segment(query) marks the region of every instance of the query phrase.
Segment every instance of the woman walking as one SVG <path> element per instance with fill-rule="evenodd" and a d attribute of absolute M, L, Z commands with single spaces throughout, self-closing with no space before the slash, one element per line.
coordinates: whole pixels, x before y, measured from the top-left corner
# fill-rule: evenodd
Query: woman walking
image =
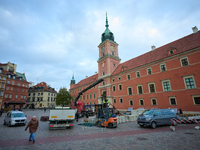
<path fill-rule="evenodd" d="M 28 124 L 25 129 L 25 131 L 29 128 L 30 135 L 29 140 L 30 141 L 34 140 L 33 141 L 33 144 L 35 142 L 35 138 L 34 135 L 37 130 L 37 129 L 39 125 L 39 123 L 37 119 L 36 120 L 36 116 L 33 116 L 31 120 Z"/>

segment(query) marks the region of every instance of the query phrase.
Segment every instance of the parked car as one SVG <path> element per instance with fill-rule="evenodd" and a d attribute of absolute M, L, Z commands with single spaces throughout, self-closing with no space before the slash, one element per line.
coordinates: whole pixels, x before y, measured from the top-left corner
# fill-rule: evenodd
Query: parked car
<path fill-rule="evenodd" d="M 174 109 L 148 109 L 150 110 L 146 110 L 138 117 L 137 122 L 141 127 L 148 126 L 152 127 L 153 129 L 160 125 L 170 125 L 171 123 L 171 119 L 177 119 L 176 113 L 175 113 Z M 176 123 L 175 121 L 173 125 L 176 125 Z"/>
<path fill-rule="evenodd" d="M 6 125 L 6 123 L 9 127 L 15 125 L 26 125 L 27 121 L 27 120 L 23 112 L 21 111 L 8 111 L 4 119 L 4 125 Z"/>

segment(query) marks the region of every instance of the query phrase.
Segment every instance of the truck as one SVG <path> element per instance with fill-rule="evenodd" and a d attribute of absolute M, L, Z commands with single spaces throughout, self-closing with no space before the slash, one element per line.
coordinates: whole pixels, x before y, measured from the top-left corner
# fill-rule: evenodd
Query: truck
<path fill-rule="evenodd" d="M 89 115 L 92 116 L 94 115 L 94 109 L 95 109 L 94 105 L 86 105 L 82 102 L 77 102 L 77 106 L 71 106 L 71 108 L 77 109 L 78 113 L 79 113 L 79 117 L 84 117 L 86 115 L 86 111 L 88 111 Z"/>
<path fill-rule="evenodd" d="M 73 124 L 75 120 L 75 117 L 76 109 L 72 109 L 69 107 L 55 107 L 54 109 L 50 110 L 49 123 L 49 130 L 56 129 L 65 129 L 71 127 L 73 127 Z"/>

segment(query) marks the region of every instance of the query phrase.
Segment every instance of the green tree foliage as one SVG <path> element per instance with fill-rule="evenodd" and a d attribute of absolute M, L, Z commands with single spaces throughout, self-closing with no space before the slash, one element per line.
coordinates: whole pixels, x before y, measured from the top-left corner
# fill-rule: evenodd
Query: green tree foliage
<path fill-rule="evenodd" d="M 70 101 L 72 97 L 71 96 L 69 92 L 69 90 L 68 92 L 66 88 L 60 88 L 60 89 L 56 97 L 56 105 L 58 105 L 65 106 L 70 104 Z"/>

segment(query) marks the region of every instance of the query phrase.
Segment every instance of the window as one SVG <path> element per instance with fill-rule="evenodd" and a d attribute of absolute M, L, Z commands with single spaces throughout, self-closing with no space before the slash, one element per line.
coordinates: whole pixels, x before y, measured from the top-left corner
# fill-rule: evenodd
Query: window
<path fill-rule="evenodd" d="M 150 75 L 152 74 L 152 72 L 151 68 L 147 68 L 147 74 Z"/>
<path fill-rule="evenodd" d="M 139 99 L 139 101 L 140 105 L 144 105 L 144 100 L 143 99 Z"/>
<path fill-rule="evenodd" d="M 9 98 L 12 98 L 12 95 L 10 93 Z"/>
<path fill-rule="evenodd" d="M 113 66 L 115 67 L 116 66 L 113 62 Z"/>
<path fill-rule="evenodd" d="M 7 78 L 3 77 L 3 81 L 4 80 Z"/>
<path fill-rule="evenodd" d="M 113 82 L 116 80 L 113 78 L 112 81 Z"/>
<path fill-rule="evenodd" d="M 127 80 L 130 80 L 130 74 L 127 75 Z"/>
<path fill-rule="evenodd" d="M 3 91 L 0 91 L 0 96 L 3 96 Z"/>
<path fill-rule="evenodd" d="M 11 90 L 12 92 L 13 88 L 12 86 L 10 90 Z"/>
<path fill-rule="evenodd" d="M 105 85 L 105 81 L 104 80 L 102 84 Z"/>
<path fill-rule="evenodd" d="M 12 81 L 12 85 L 14 85 L 14 81 Z"/>
<path fill-rule="evenodd" d="M 140 77 L 140 71 L 138 71 L 137 70 L 136 75 L 137 78 Z"/>
<path fill-rule="evenodd" d="M 155 87 L 154 83 L 150 83 L 148 84 L 149 86 L 149 91 L 150 93 L 154 93 L 155 91 Z"/>
<path fill-rule="evenodd" d="M 50 99 L 50 97 L 48 97 L 48 102 Z"/>
<path fill-rule="evenodd" d="M 90 93 L 90 99 L 92 99 L 92 95 Z"/>
<path fill-rule="evenodd" d="M 10 84 L 10 81 L 7 81 L 8 84 Z"/>
<path fill-rule="evenodd" d="M 112 91 L 115 91 L 115 86 L 112 86 Z"/>
<path fill-rule="evenodd" d="M 105 75 L 105 71 L 103 71 L 102 74 Z"/>
<path fill-rule="evenodd" d="M 120 90 L 122 90 L 122 85 L 120 83 L 118 86 L 119 91 Z"/>
<path fill-rule="evenodd" d="M 1 88 L 4 88 L 4 83 L 2 83 L 1 86 Z"/>
<path fill-rule="evenodd" d="M 23 99 L 23 96 L 21 94 L 21 99 Z"/>
<path fill-rule="evenodd" d="M 152 105 L 157 105 L 157 101 L 156 98 L 152 98 L 151 101 L 152 101 Z"/>
<path fill-rule="evenodd" d="M 132 87 L 128 87 L 128 95 L 132 95 Z"/>
<path fill-rule="evenodd" d="M 115 102 L 113 103 L 116 103 L 116 99 L 112 100 Z"/>
<path fill-rule="evenodd" d="M 166 65 L 165 64 L 161 64 L 160 66 L 161 72 L 167 71 L 166 70 Z"/>
<path fill-rule="evenodd" d="M 40 96 L 40 93 L 38 93 L 38 96 Z"/>
<path fill-rule="evenodd" d="M 171 91 L 170 83 L 169 80 L 166 80 L 162 81 L 163 86 L 163 90 L 166 91 Z"/>
<path fill-rule="evenodd" d="M 26 99 L 26 96 L 24 96 L 24 99 Z"/>
<path fill-rule="evenodd" d="M 200 95 L 193 95 L 192 98 L 193 96 L 194 105 L 200 105 Z"/>
<path fill-rule="evenodd" d="M 120 99 L 120 103 L 123 103 L 123 99 L 121 97 Z"/>
<path fill-rule="evenodd" d="M 6 90 L 9 90 L 9 87 L 6 87 Z"/>
<path fill-rule="evenodd" d="M 38 99 L 37 97 L 37 101 L 40 101 L 39 97 Z"/>
<path fill-rule="evenodd" d="M 184 79 L 184 81 L 186 89 L 194 89 L 195 87 L 194 79 L 193 76 L 187 76 L 183 77 Z"/>
<path fill-rule="evenodd" d="M 177 105 L 176 100 L 176 98 L 174 97 L 169 97 L 170 105 Z"/>
<path fill-rule="evenodd" d="M 118 80 L 121 80 L 121 77 L 118 77 Z"/>
<path fill-rule="evenodd" d="M 20 86 L 20 83 L 16 84 L 19 86 Z"/>
<path fill-rule="evenodd" d="M 24 92 L 24 89 L 22 89 L 22 92 Z"/>
<path fill-rule="evenodd" d="M 88 93 L 86 96 L 88 100 Z"/>
<path fill-rule="evenodd" d="M 43 95 L 43 93 L 40 94 Z"/>
<path fill-rule="evenodd" d="M 34 98 L 33 96 L 32 101 L 35 102 L 35 97 Z"/>
<path fill-rule="evenodd" d="M 8 96 L 8 94 L 5 94 L 5 98 L 9 97 Z"/>
<path fill-rule="evenodd" d="M 93 93 L 93 97 L 95 100 L 95 93 Z"/>
<path fill-rule="evenodd" d="M 133 100 L 129 100 L 129 105 L 132 106 L 133 106 Z"/>
<path fill-rule="evenodd" d="M 187 56 L 186 58 L 184 58 L 180 59 L 182 67 L 183 66 L 188 66 L 189 64 Z"/>
<path fill-rule="evenodd" d="M 138 93 L 139 94 L 143 94 L 143 92 L 142 85 L 137 85 Z"/>

